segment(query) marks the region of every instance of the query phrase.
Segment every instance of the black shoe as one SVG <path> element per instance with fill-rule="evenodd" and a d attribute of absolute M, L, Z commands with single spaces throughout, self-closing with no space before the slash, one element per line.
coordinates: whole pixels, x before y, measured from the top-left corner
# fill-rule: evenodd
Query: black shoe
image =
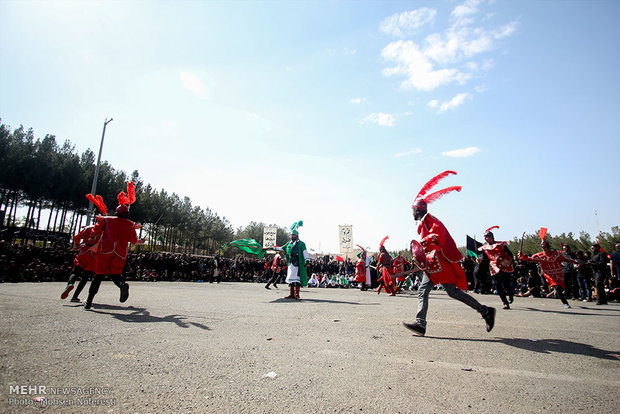
<path fill-rule="evenodd" d="M 419 336 L 424 336 L 426 331 L 425 327 L 421 326 L 420 324 L 416 323 L 411 324 L 411 323 L 402 322 L 403 326 L 410 330 L 415 334 Z"/>
<path fill-rule="evenodd" d="M 120 287 L 121 294 L 120 292 L 120 301 L 121 303 L 126 302 L 129 296 L 129 285 L 126 283 Z"/>
<path fill-rule="evenodd" d="M 69 301 L 75 303 L 80 303 L 81 301 L 80 302 L 79 298 L 73 298 Z"/>
<path fill-rule="evenodd" d="M 510 307 L 508 303 L 505 303 L 503 307 L 503 309 L 510 309 Z"/>
<path fill-rule="evenodd" d="M 66 299 L 71 291 L 74 287 L 74 285 L 70 284 L 72 285 L 67 285 L 67 286 L 64 291 L 63 291 L 61 295 L 61 299 Z"/>
<path fill-rule="evenodd" d="M 495 316 L 496 312 L 495 308 L 491 307 L 488 307 L 486 312 L 482 316 L 486 323 L 486 328 L 487 332 L 489 332 L 493 329 L 495 320 Z"/>
<path fill-rule="evenodd" d="M 270 288 L 268 284 L 267 286 L 266 284 L 265 289 L 269 289 L 270 291 Z"/>
<path fill-rule="evenodd" d="M 90 310 L 92 306 L 92 303 L 87 301 L 88 302 L 84 302 L 84 310 Z"/>
<path fill-rule="evenodd" d="M 275 284 L 273 284 L 274 288 L 277 288 L 277 285 Z"/>
<path fill-rule="evenodd" d="M 514 298 L 512 297 L 509 298 L 509 303 L 512 304 L 514 300 Z"/>

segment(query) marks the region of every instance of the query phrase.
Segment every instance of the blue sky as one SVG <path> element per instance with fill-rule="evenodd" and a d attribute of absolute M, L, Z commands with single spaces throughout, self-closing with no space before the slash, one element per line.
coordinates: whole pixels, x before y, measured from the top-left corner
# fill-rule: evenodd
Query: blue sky
<path fill-rule="evenodd" d="M 78 151 L 98 149 L 104 118 L 115 118 L 107 127 L 103 158 L 128 174 L 136 168 L 144 181 L 191 199 L 195 205 L 212 208 L 238 228 L 253 220 L 286 226 L 302 218 L 301 238 L 317 252 L 338 251 L 338 224 L 352 224 L 354 243 L 375 249 L 386 234 L 388 250 L 407 248 L 410 240 L 417 237 L 409 206 L 425 181 L 447 168 L 459 172 L 441 183 L 464 188 L 437 201 L 428 209 L 445 223 L 460 246 L 467 234 L 480 236 L 486 228 L 498 224 L 497 239 L 508 239 L 544 226 L 552 233 L 609 230 L 620 223 L 620 188 L 616 178 L 620 129 L 620 1 L 274 1 L 184 1 L 76 2 L 0 1 L 0 116 L 6 125 L 32 127 L 39 138 L 50 132 L 75 144 Z"/>

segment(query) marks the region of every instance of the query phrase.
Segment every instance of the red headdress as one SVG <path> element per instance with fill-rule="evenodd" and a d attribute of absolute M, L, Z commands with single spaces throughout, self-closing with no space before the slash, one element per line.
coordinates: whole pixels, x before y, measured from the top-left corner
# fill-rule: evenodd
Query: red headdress
<path fill-rule="evenodd" d="M 426 209 L 427 205 L 437 200 L 447 193 L 454 191 L 460 191 L 462 187 L 460 186 L 453 186 L 442 189 L 427 195 L 426 194 L 444 178 L 452 174 L 456 175 L 457 173 L 451 170 L 448 170 L 441 173 L 434 177 L 425 184 L 415 198 L 413 203 L 412 208 L 416 207 L 422 209 Z"/>
<path fill-rule="evenodd" d="M 133 181 L 131 181 L 127 183 L 127 194 L 123 191 L 122 191 L 118 194 L 117 199 L 119 203 L 119 205 L 130 205 L 134 203 L 136 199 L 135 196 L 135 186 Z"/>
<path fill-rule="evenodd" d="M 383 247 L 383 246 L 385 242 L 389 237 L 390 236 L 386 236 L 381 240 L 380 244 L 380 248 Z"/>
<path fill-rule="evenodd" d="M 361 246 L 356 244 L 356 246 L 360 248 L 365 254 L 366 252 L 366 250 Z"/>
<path fill-rule="evenodd" d="M 103 215 L 107 215 L 107 208 L 101 196 L 99 195 L 94 196 L 90 193 L 86 195 L 86 197 L 89 201 L 93 203 L 94 206 L 98 208 L 98 209 Z"/>
<path fill-rule="evenodd" d="M 135 185 L 133 181 L 127 182 L 127 193 L 121 191 L 117 196 L 117 198 L 119 205 L 116 209 L 116 213 L 128 214 L 130 205 L 136 201 L 135 192 Z"/>
<path fill-rule="evenodd" d="M 484 235 L 488 234 L 489 233 L 493 234 L 492 233 L 491 230 L 498 228 L 500 227 L 496 225 L 497 226 L 493 226 L 485 230 Z"/>
<path fill-rule="evenodd" d="M 547 232 L 548 229 L 544 227 L 540 227 L 542 228 L 539 231 L 539 236 L 541 239 L 541 246 L 549 246 L 549 244 L 545 239 Z"/>

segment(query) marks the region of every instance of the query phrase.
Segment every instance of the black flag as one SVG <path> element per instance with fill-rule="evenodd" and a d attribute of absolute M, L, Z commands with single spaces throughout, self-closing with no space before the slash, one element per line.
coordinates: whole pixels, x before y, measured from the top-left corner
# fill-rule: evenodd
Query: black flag
<path fill-rule="evenodd" d="M 478 255 L 478 248 L 482 246 L 484 244 L 475 240 L 469 236 L 466 236 L 466 241 L 467 255 L 469 256 L 473 256 L 475 259 Z"/>

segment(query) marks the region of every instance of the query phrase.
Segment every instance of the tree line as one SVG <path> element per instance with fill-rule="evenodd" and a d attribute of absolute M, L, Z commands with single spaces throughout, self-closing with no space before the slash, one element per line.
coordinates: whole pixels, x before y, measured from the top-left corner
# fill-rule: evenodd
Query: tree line
<path fill-rule="evenodd" d="M 27 130 L 22 126 L 11 131 L 10 126 L 0 123 L 0 226 L 29 229 L 45 229 L 49 231 L 73 234 L 85 223 L 89 203 L 85 196 L 90 190 L 95 172 L 95 153 L 89 149 L 78 155 L 70 140 L 58 145 L 55 135 L 46 134 L 44 138 L 35 138 L 32 128 Z M 220 251 L 221 246 L 235 239 L 254 239 L 261 243 L 265 223 L 252 222 L 235 230 L 227 219 L 208 208 L 193 205 L 189 197 L 183 197 L 143 182 L 137 170 L 128 175 L 104 161 L 100 165 L 97 192 L 108 204 L 110 210 L 116 207 L 116 197 L 118 192 L 125 189 L 127 181 L 134 181 L 136 188 L 136 200 L 131 209 L 132 218 L 143 225 L 141 237 L 147 237 L 149 249 L 200 254 L 213 254 Z M 548 234 L 547 239 L 554 248 L 560 249 L 562 245 L 569 245 L 574 250 L 588 250 L 596 239 L 607 252 L 614 252 L 616 243 L 620 242 L 620 230 L 618 226 L 613 226 L 610 233 L 603 232 L 593 238 L 586 232 L 562 234 L 555 236 Z M 523 252 L 529 254 L 540 251 L 538 234 L 534 232 L 523 237 Z M 277 226 L 276 245 L 283 245 L 288 239 L 288 229 Z M 515 255 L 521 246 L 521 239 L 516 237 L 508 245 Z M 26 216 L 18 219 L 17 210 L 26 206 Z M 43 211 L 48 213 L 46 222 L 41 221 Z"/>
<path fill-rule="evenodd" d="M 85 196 L 90 191 L 96 168 L 96 155 L 90 148 L 79 154 L 69 140 L 59 145 L 55 136 L 47 133 L 44 138 L 35 138 L 32 128 L 27 130 L 22 126 L 13 130 L 7 125 L 0 123 L 0 227 L 36 229 L 73 234 L 87 221 L 89 203 Z M 262 243 L 263 223 L 252 222 L 235 230 L 227 219 L 208 208 L 193 205 L 189 197 L 183 197 L 143 182 L 137 170 L 129 175 L 116 169 L 106 161 L 101 161 L 96 193 L 102 196 L 109 210 L 113 211 L 117 204 L 116 197 L 119 192 L 126 189 L 126 181 L 134 181 L 136 190 L 136 201 L 131 208 L 132 219 L 142 224 L 140 237 L 147 237 L 149 249 L 197 254 L 212 254 L 218 252 L 221 246 L 237 238 L 253 238 Z M 277 235 L 277 244 L 286 243 L 287 230 L 279 227 Z M 26 209 L 26 217 L 18 217 L 18 208 Z"/>

